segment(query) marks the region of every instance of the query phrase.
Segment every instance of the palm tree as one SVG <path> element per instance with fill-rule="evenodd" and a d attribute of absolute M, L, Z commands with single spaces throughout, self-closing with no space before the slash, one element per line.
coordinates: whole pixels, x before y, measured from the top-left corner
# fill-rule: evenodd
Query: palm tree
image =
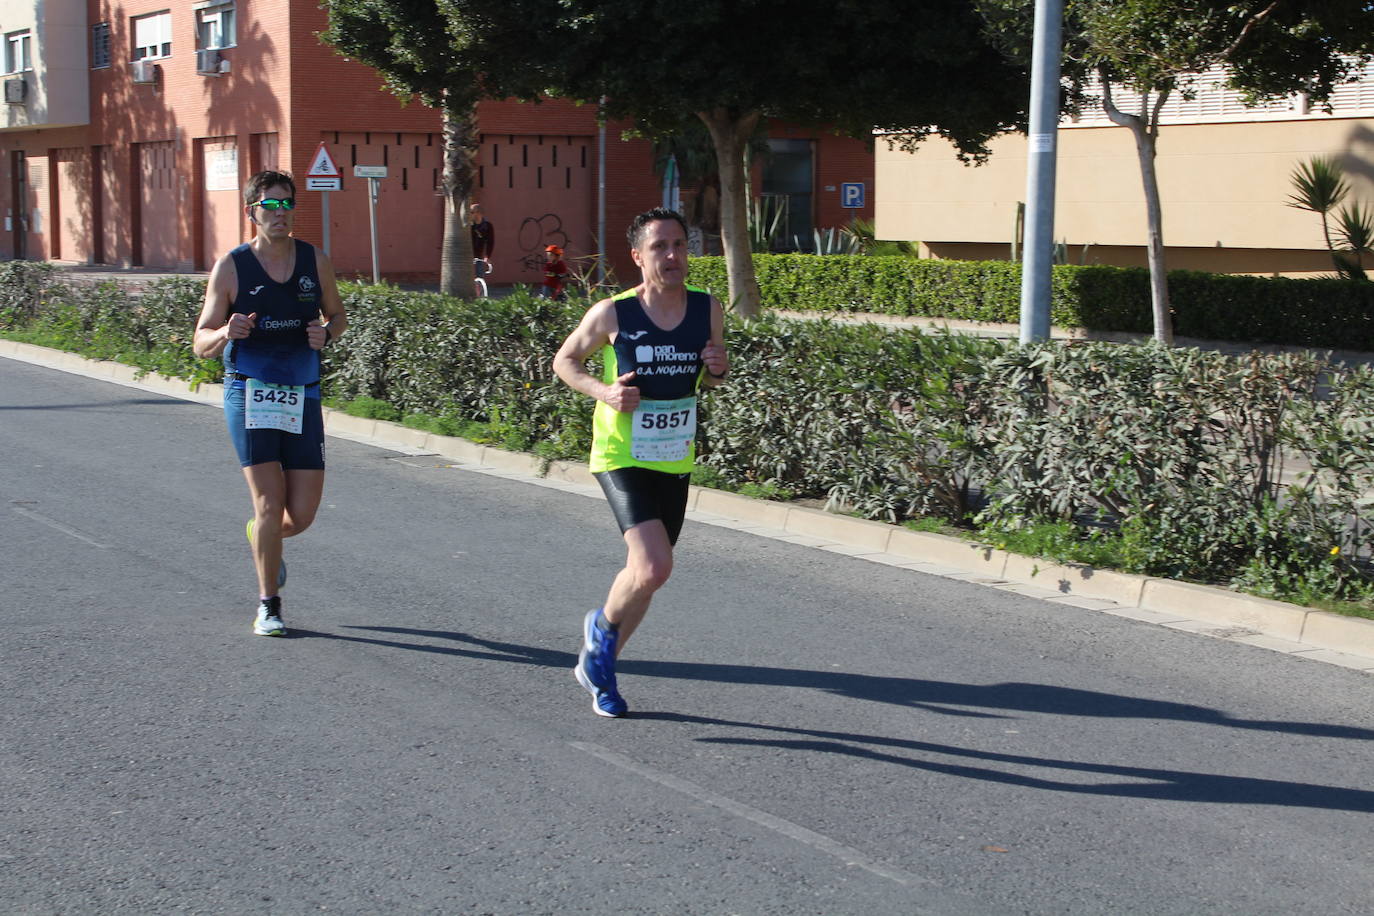
<path fill-rule="evenodd" d="M 1336 214 L 1337 238 L 1333 240 L 1331 225 L 1332 211 L 1341 205 L 1350 190 L 1339 161 L 1334 157 L 1317 157 L 1298 165 L 1290 179 L 1295 191 L 1289 198 L 1288 205 L 1320 214 L 1324 239 L 1339 275 L 1351 279 L 1368 279 L 1362 264 L 1364 253 L 1369 253 L 1374 245 L 1374 213 L 1357 203 L 1340 209 Z M 1336 241 L 1342 242 L 1343 247 L 1337 248 Z"/>
<path fill-rule="evenodd" d="M 1350 188 L 1344 177 L 1342 168 L 1336 158 L 1317 156 L 1305 163 L 1300 163 L 1293 173 L 1290 180 L 1297 193 L 1289 196 L 1289 206 L 1317 213 L 1321 216 L 1324 237 L 1328 249 L 1334 251 L 1329 225 L 1329 213 L 1342 202 Z"/>

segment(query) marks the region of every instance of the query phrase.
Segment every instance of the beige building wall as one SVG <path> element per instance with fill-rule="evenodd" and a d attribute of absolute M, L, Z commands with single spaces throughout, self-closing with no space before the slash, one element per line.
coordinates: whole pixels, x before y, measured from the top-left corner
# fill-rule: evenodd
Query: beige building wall
<path fill-rule="evenodd" d="M 1351 199 L 1374 206 L 1374 117 L 1163 125 L 1156 160 L 1163 212 L 1163 235 L 1171 268 L 1298 275 L 1331 271 L 1318 215 L 1286 206 L 1294 167 L 1315 155 L 1338 155 L 1352 187 Z M 932 140 L 911 154 L 889 149 L 879 138 L 876 149 L 876 228 L 879 239 L 922 241 L 932 256 L 964 258 L 1009 257 L 1018 201 L 1026 200 L 1026 137 L 1018 134 L 994 140 L 991 159 L 983 166 L 964 166 L 944 140 Z M 1130 130 L 1113 125 L 1059 128 L 1055 238 L 1068 241 L 1070 262 L 1144 265 L 1146 218 L 1138 158 Z"/>
<path fill-rule="evenodd" d="M 21 79 L 27 83 L 27 96 L 23 104 L 11 104 L 0 101 L 0 131 L 8 129 L 55 128 L 89 123 L 88 36 L 86 0 L 0 0 L 0 36 L 24 30 L 30 31 L 30 57 L 33 70 L 0 76 L 0 80 Z"/>

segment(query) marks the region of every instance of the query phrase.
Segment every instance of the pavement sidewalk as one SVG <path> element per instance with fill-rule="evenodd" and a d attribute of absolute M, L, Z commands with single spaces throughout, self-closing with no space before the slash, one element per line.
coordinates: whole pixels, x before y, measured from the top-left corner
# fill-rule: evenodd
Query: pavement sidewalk
<path fill-rule="evenodd" d="M 959 539 L 706 488 L 691 487 L 689 519 L 881 564 L 983 585 L 1055 603 L 1102 612 L 1374 674 L 1374 620 L 1348 617 L 1237 593 L 1227 589 L 1038 560 Z M 582 463 L 548 462 L 538 457 L 326 409 L 326 434 L 469 471 L 491 474 L 603 501 L 603 493 Z M 0 339 L 0 356 L 218 407 L 223 396 L 219 385 L 203 385 L 194 390 L 185 380 L 145 376 L 133 367 Z"/>

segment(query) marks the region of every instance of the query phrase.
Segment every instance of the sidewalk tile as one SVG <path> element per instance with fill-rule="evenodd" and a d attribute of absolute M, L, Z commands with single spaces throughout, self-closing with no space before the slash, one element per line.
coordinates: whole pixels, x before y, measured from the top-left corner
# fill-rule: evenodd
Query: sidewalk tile
<path fill-rule="evenodd" d="M 1104 599 L 1084 597 L 1075 595 L 1058 595 L 1044 599 L 1052 603 L 1067 605 L 1089 610 L 1107 610 L 1121 606 L 1114 602 Z"/>
<path fill-rule="evenodd" d="M 1313 650 L 1301 653 L 1302 657 L 1361 671 L 1374 673 L 1374 658 L 1352 655 L 1331 650 L 1318 648 Z"/>
<path fill-rule="evenodd" d="M 853 557 L 861 557 L 872 552 L 871 548 L 864 546 L 857 546 L 852 544 L 842 543 L 833 543 L 822 546 L 818 549 Z"/>
<path fill-rule="evenodd" d="M 1166 610 L 1179 616 L 1220 623 L 1243 626 L 1285 639 L 1300 640 L 1307 611 L 1284 603 L 1243 595 L 1218 588 L 1160 579 L 1146 580 L 1141 602 L 1142 607 Z"/>
<path fill-rule="evenodd" d="M 954 575 L 967 575 L 966 571 L 952 567 L 934 563 L 909 561 L 898 565 L 922 573 L 946 577 Z"/>
<path fill-rule="evenodd" d="M 1262 634 L 1234 637 L 1235 641 L 1274 651 L 1289 653 L 1309 652 L 1314 651 L 1314 647 L 1304 644 Z"/>
<path fill-rule="evenodd" d="M 784 534 L 777 539 L 779 540 L 805 547 L 820 547 L 833 542 L 825 539 L 807 535 L 793 534 Z"/>
<path fill-rule="evenodd" d="M 1063 597 L 1063 593 L 1051 588 L 1015 582 L 1009 584 L 998 586 L 999 590 L 1020 594 L 1029 597 L 1044 599 Z"/>
<path fill-rule="evenodd" d="M 1186 619 L 1180 614 L 1128 606 L 1119 606 L 1111 608 L 1104 608 L 1103 612 L 1117 616 L 1154 624 L 1164 625 L 1169 623 Z"/>
<path fill-rule="evenodd" d="M 1308 613 L 1301 635 L 1302 641 L 1307 644 L 1340 652 L 1353 653 L 1374 658 L 1374 620 L 1333 614 L 1315 610 Z"/>

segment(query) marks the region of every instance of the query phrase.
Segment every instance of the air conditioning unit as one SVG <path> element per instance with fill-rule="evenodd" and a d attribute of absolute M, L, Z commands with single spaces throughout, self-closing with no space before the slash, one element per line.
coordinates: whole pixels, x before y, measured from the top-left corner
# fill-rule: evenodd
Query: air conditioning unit
<path fill-rule="evenodd" d="M 196 51 L 196 68 L 198 73 L 207 76 L 220 76 L 230 71 L 230 63 L 221 53 L 219 49 L 204 49 Z"/>
<path fill-rule="evenodd" d="M 27 82 L 21 77 L 16 78 L 12 78 L 4 80 L 4 98 L 6 103 L 13 104 L 24 104 L 26 99 L 27 89 Z"/>
<path fill-rule="evenodd" d="M 155 84 L 157 75 L 157 65 L 153 60 L 142 59 L 131 62 L 132 82 L 136 84 Z"/>

